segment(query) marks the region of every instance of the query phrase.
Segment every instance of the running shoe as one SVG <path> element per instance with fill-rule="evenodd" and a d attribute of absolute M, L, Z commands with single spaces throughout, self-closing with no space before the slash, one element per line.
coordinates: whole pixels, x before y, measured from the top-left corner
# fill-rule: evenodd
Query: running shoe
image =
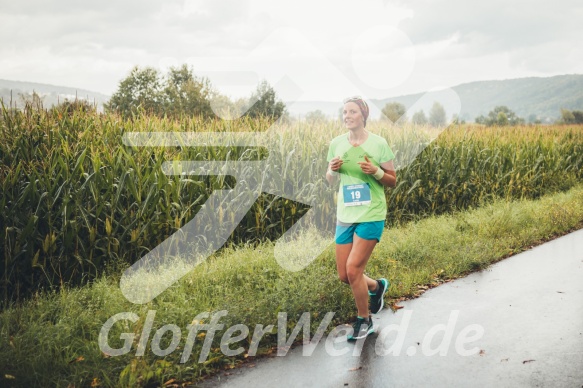
<path fill-rule="evenodd" d="M 384 299 L 383 297 L 390 285 L 387 279 L 383 278 L 377 280 L 378 286 L 377 290 L 374 294 L 369 291 L 369 299 L 371 314 L 375 314 L 382 310 L 384 303 Z"/>
<path fill-rule="evenodd" d="M 353 325 L 353 332 L 348 335 L 348 340 L 356 340 L 361 339 L 366 337 L 370 334 L 374 332 L 372 317 L 369 317 L 368 323 L 364 318 L 358 317 Z"/>

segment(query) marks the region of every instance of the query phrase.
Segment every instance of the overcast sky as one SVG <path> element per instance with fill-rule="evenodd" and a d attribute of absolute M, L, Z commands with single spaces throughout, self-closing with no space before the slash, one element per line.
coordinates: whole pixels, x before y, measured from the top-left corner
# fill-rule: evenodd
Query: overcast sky
<path fill-rule="evenodd" d="M 231 97 L 247 96 L 262 77 L 277 86 L 284 99 L 335 101 L 352 94 L 362 94 L 369 98 L 381 98 L 451 86 L 470 81 L 583 73 L 583 4 L 582 0 L 530 1 L 417 0 L 409 1 L 290 1 L 286 2 L 241 0 L 122 0 L 105 2 L 74 0 L 0 0 L 0 34 L 4 37 L 0 50 L 0 78 L 76 87 L 111 94 L 134 65 L 158 67 L 164 71 L 168 66 L 186 63 L 193 65 L 196 74 L 209 76 L 217 88 Z"/>

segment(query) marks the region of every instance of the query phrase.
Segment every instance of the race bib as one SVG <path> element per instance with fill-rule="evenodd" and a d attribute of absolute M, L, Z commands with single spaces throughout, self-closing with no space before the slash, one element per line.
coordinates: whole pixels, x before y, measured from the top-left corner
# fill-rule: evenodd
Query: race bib
<path fill-rule="evenodd" d="M 344 206 L 357 206 L 366 205 L 371 203 L 371 194 L 370 187 L 368 183 L 361 184 L 343 185 Z"/>

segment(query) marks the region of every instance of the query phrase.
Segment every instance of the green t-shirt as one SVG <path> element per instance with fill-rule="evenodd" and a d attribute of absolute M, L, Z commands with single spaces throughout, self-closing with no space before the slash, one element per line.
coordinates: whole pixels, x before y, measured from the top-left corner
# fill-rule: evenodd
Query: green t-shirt
<path fill-rule="evenodd" d="M 328 162 L 337 156 L 344 162 L 339 171 L 340 175 L 340 185 L 338 193 L 337 216 L 338 221 L 345 223 L 367 222 L 374 221 L 385 221 L 387 210 L 386 198 L 383 185 L 371 175 L 363 173 L 358 162 L 365 161 L 364 155 L 366 154 L 372 164 L 380 168 L 380 164 L 394 159 L 395 157 L 386 140 L 382 137 L 369 132 L 368 137 L 364 143 L 356 147 L 352 146 L 348 140 L 348 132 L 333 139 L 330 144 L 327 157 Z M 370 203 L 357 206 L 346 206 L 344 198 L 344 190 L 364 183 L 370 187 Z"/>

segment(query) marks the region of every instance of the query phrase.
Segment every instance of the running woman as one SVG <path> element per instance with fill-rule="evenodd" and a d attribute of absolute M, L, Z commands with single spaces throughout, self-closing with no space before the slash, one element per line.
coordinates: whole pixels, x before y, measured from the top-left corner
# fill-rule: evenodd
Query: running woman
<path fill-rule="evenodd" d="M 336 245 L 336 261 L 338 274 L 341 281 L 350 285 L 356 304 L 358 315 L 348 339 L 353 340 L 364 338 L 374 331 L 371 313 L 376 315 L 383 307 L 383 297 L 389 286 L 388 280 L 384 278 L 373 280 L 364 274 L 365 268 L 374 248 L 379 241 L 383 232 L 387 209 L 384 187 L 396 187 L 396 174 L 393 163 L 394 155 L 387 142 L 383 137 L 368 132 L 365 128 L 369 113 L 369 106 L 360 96 L 344 100 L 342 118 L 348 132 L 333 139 L 330 144 L 327 159 L 329 163 L 326 178 L 329 183 L 334 184 L 339 178 L 340 182 L 337 206 L 337 223 L 335 239 Z"/>

